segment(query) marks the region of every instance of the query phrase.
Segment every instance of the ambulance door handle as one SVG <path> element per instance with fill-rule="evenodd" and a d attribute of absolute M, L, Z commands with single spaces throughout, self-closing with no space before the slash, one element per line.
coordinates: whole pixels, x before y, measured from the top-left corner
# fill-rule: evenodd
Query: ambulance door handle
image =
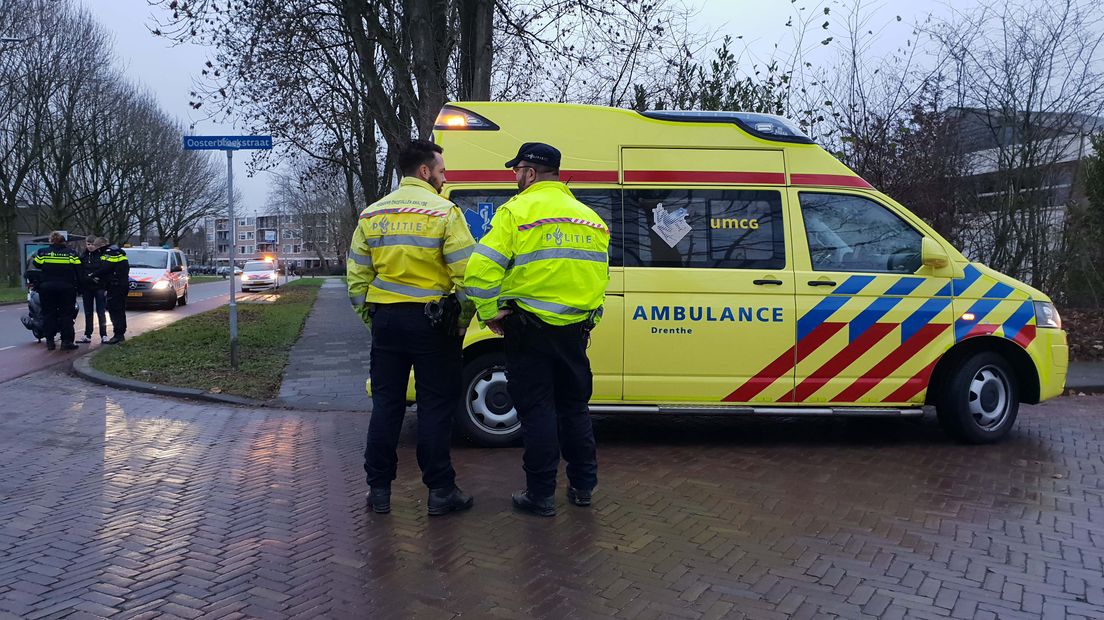
<path fill-rule="evenodd" d="M 781 285 L 784 283 L 780 280 L 774 279 L 757 279 L 753 280 L 753 284 L 758 285 Z"/>
<path fill-rule="evenodd" d="M 838 284 L 834 281 L 826 280 L 816 280 L 812 281 L 808 281 L 808 285 L 813 286 L 835 286 Z"/>

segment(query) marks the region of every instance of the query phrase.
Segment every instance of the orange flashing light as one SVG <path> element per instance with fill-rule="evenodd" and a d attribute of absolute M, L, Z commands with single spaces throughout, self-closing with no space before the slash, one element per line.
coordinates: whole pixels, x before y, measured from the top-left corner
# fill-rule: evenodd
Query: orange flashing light
<path fill-rule="evenodd" d="M 492 122 L 475 113 L 450 105 L 446 105 L 440 111 L 435 121 L 434 129 L 439 130 L 496 130 L 500 128 Z"/>

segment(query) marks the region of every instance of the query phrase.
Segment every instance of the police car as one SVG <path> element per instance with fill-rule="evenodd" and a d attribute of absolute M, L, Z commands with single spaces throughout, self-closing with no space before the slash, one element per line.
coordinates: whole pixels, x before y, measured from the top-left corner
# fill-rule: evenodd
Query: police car
<path fill-rule="evenodd" d="M 784 415 L 789 416 L 919 416 L 932 409 L 950 434 L 973 444 L 998 441 L 1012 429 L 1021 402 L 1036 403 L 1062 393 L 1068 365 L 1067 339 L 1054 305 L 1044 293 L 968 259 L 904 206 L 881 193 L 781 117 L 741 112 L 636 111 L 569 104 L 472 102 L 446 105 L 437 119 L 434 136 L 448 157 L 447 196 L 463 209 L 476 237 L 482 235 L 495 209 L 517 193 L 512 172 L 502 166 L 522 141 L 545 141 L 563 152 L 561 179 L 611 227 L 610 278 L 603 317 L 588 352 L 595 376 L 591 412 Z M 473 441 L 489 446 L 510 444 L 519 436 L 518 418 L 507 392 L 503 341 L 473 324 L 465 343 L 465 394 L 459 424 Z"/>
<path fill-rule="evenodd" d="M 241 274 L 241 291 L 246 292 L 264 289 L 274 289 L 278 287 L 278 271 L 274 260 L 268 259 L 263 260 L 253 261 L 247 261 Z"/>
<path fill-rule="evenodd" d="M 154 306 L 171 310 L 178 305 L 186 305 L 188 300 L 189 273 L 186 259 L 181 250 L 143 246 L 135 248 L 124 248 L 129 266 L 129 280 L 126 307 L 145 306 Z"/>

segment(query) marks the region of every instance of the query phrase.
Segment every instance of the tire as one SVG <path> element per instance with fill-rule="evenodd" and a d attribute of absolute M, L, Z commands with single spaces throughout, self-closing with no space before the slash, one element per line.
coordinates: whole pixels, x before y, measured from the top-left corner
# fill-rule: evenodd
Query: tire
<path fill-rule="evenodd" d="M 182 306 L 186 306 L 188 302 L 187 296 L 188 294 L 188 288 L 186 285 L 182 296 L 178 300 L 178 305 Z"/>
<path fill-rule="evenodd" d="M 997 442 L 1007 436 L 1014 424 L 1018 414 L 1018 378 L 1009 363 L 1001 356 L 992 352 L 980 352 L 965 358 L 957 367 L 949 371 L 948 379 L 937 396 L 936 403 L 939 420 L 946 432 L 958 440 L 973 444 L 984 444 Z"/>
<path fill-rule="evenodd" d="M 177 303 L 177 298 L 175 294 L 170 296 L 169 300 L 165 302 L 164 309 L 167 310 L 172 310 L 176 307 Z"/>
<path fill-rule="evenodd" d="M 514 445 L 520 440 L 521 430 L 516 411 L 506 390 L 505 353 L 497 352 L 481 355 L 465 364 L 463 372 L 463 396 L 461 405 L 458 409 L 456 422 L 459 429 L 470 442 L 483 447 L 504 447 Z"/>

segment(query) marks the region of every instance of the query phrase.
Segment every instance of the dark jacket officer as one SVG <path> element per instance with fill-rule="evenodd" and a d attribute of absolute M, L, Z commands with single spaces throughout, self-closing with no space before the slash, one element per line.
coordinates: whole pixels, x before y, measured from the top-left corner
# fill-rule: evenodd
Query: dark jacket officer
<path fill-rule="evenodd" d="M 48 350 L 55 350 L 54 335 L 60 333 L 63 350 L 76 349 L 74 330 L 76 299 L 81 283 L 80 259 L 76 252 L 66 246 L 64 236 L 58 231 L 50 234 L 51 246 L 40 249 L 33 255 L 33 263 L 38 273 L 32 272 L 30 276 L 39 296 L 43 311 L 43 331 Z"/>
<path fill-rule="evenodd" d="M 106 344 L 116 344 L 125 340 L 125 334 L 127 327 L 125 312 L 125 305 L 129 284 L 129 262 L 125 252 L 117 246 L 109 246 L 103 253 L 102 264 L 93 276 L 106 285 L 107 293 L 107 310 L 113 326 L 113 336 Z"/>

